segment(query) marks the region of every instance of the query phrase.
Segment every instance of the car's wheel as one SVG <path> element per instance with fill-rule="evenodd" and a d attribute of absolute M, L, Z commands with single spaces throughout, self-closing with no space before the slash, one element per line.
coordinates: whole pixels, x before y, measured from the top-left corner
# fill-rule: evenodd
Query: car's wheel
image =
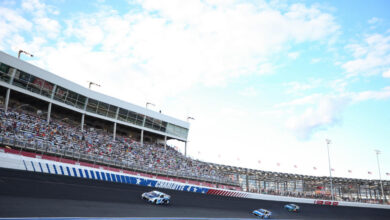
<path fill-rule="evenodd" d="M 157 204 L 157 200 L 155 200 L 154 199 L 153 204 Z"/>

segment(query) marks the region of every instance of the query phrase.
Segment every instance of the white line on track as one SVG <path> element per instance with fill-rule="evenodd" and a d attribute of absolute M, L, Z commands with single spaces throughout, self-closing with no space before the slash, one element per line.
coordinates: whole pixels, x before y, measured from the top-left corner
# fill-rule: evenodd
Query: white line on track
<path fill-rule="evenodd" d="M 144 217 L 133 217 L 135 218 L 129 217 L 24 217 L 20 218 L 0 218 L 0 220 L 36 220 L 40 219 L 45 220 L 92 220 L 96 219 L 101 220 L 166 220 L 170 219 L 175 220 L 222 220 L 220 219 L 228 220 L 238 220 L 243 219 L 247 220 L 254 219 L 258 219 L 256 218 L 199 218 L 193 217 L 195 218 L 183 217 L 163 217 L 159 218 L 155 217 L 148 217 L 150 218 Z"/>

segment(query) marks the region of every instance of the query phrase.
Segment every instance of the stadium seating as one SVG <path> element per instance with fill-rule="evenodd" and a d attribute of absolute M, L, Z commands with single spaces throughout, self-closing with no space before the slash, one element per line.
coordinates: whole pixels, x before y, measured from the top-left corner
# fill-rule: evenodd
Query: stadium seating
<path fill-rule="evenodd" d="M 169 146 L 165 149 L 162 145 L 154 144 L 144 144 L 143 146 L 137 141 L 127 137 L 119 136 L 114 140 L 111 134 L 104 131 L 92 128 L 88 128 L 83 131 L 78 127 L 65 122 L 53 119 L 48 125 L 46 120 L 33 113 L 17 110 L 11 110 L 6 113 L 0 109 L 1 122 L 0 127 L 0 135 L 5 138 L 14 138 L 19 141 L 27 142 L 32 146 L 51 152 L 60 152 L 66 155 L 76 155 L 86 157 L 95 162 L 111 162 L 122 163 L 127 166 L 153 172 L 159 171 L 174 176 L 180 176 L 224 184 L 234 184 L 228 176 L 214 169 L 207 163 L 196 160 L 192 160 Z"/>

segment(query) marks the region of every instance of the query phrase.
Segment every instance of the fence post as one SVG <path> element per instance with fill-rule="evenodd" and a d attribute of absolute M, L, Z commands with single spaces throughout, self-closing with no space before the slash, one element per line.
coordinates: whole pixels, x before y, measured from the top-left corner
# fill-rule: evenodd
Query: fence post
<path fill-rule="evenodd" d="M 22 147 L 20 145 L 20 150 L 18 154 L 19 155 L 21 155 L 22 149 Z"/>

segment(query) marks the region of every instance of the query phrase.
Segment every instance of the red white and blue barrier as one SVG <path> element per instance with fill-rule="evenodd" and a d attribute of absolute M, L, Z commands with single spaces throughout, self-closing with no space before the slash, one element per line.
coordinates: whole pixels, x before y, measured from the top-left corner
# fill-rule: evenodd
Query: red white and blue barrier
<path fill-rule="evenodd" d="M 171 179 L 162 179 L 152 175 L 144 176 L 140 173 L 130 171 L 104 167 L 94 167 L 89 164 L 73 163 L 69 161 L 62 162 L 45 159 L 39 155 L 31 156 L 33 155 L 26 156 L 20 155 L 12 150 L 0 148 L 0 167 L 14 169 L 68 176 L 80 178 L 91 179 L 99 181 L 105 181 L 125 184 L 129 184 L 152 187 L 166 189 L 221 196 L 244 198 L 253 199 L 298 203 L 302 203 L 322 205 L 345 206 L 390 209 L 390 205 L 373 204 L 338 201 L 329 201 L 281 196 L 245 192 L 241 191 L 224 189 L 207 186 L 202 186 L 200 182 L 194 182 L 190 183 L 182 180 L 178 181 Z"/>
<path fill-rule="evenodd" d="M 128 174 L 121 171 L 117 172 L 113 171 L 74 164 L 63 163 L 37 158 L 31 158 L 13 154 L 1 153 L 0 151 L 0 166 L 2 167 L 22 170 L 52 174 L 68 176 L 95 180 L 137 185 L 144 186 L 177 190 L 207 194 L 208 188 L 200 186 L 186 184 L 184 183 L 169 181 L 157 179 Z"/>

